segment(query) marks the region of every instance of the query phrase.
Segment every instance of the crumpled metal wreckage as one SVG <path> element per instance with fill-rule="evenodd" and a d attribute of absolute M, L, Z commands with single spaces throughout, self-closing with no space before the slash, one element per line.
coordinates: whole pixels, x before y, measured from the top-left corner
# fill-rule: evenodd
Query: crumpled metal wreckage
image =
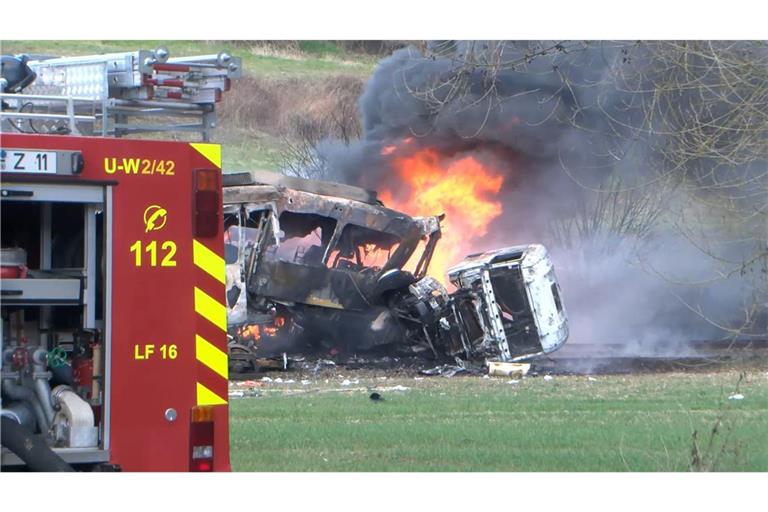
<path fill-rule="evenodd" d="M 566 341 L 568 333 L 566 314 L 551 259 L 542 244 L 517 246 L 471 255 L 450 269 L 447 276 L 456 289 L 450 293 L 440 282 L 426 274 L 439 241 L 442 216 L 412 217 L 384 206 L 374 192 L 346 185 L 291 177 L 266 172 L 224 175 L 225 250 L 230 362 L 233 371 L 244 371 L 274 357 L 278 365 L 289 354 L 363 354 L 418 355 L 438 361 L 471 360 L 515 361 L 556 350 Z"/>

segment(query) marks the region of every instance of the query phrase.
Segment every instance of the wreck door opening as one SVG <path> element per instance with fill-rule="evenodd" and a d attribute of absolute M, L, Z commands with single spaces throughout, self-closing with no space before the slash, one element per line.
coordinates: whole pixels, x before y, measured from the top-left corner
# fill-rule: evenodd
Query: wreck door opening
<path fill-rule="evenodd" d="M 512 357 L 527 354 L 540 353 L 542 349 L 534 317 L 526 293 L 526 289 L 520 266 L 515 265 L 510 267 L 494 268 L 489 271 L 490 279 L 504 330 Z"/>
<path fill-rule="evenodd" d="M 268 239 L 274 240 L 272 225 L 277 222 L 271 209 L 261 209 L 238 205 L 238 209 L 225 213 L 225 259 L 227 270 L 226 283 L 228 315 L 228 323 L 230 327 L 244 324 L 248 322 L 247 306 L 248 302 L 247 284 L 251 274 L 257 271 L 258 265 L 267 244 Z"/>

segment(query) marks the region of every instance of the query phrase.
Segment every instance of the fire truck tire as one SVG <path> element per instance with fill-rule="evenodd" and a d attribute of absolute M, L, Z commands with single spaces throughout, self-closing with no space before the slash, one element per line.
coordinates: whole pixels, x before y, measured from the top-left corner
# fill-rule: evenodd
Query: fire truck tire
<path fill-rule="evenodd" d="M 32 471 L 58 472 L 63 471 L 73 471 L 73 468 L 60 457 L 47 445 L 43 436 L 34 433 L 10 418 L 3 416 L 1 420 L 0 429 L 1 436 L 0 443 L 20 458 L 27 466 Z"/>

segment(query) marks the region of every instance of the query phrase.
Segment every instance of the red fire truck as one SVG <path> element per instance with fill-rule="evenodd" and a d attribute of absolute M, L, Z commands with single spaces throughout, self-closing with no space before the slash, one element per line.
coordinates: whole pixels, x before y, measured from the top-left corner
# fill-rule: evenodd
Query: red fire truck
<path fill-rule="evenodd" d="M 240 60 L 227 54 L 171 59 L 164 49 L 87 57 L 31 60 L 4 56 L 0 156 L 2 235 L 2 338 L 2 469 L 117 469 L 129 471 L 219 471 L 230 470 L 227 393 L 227 349 L 221 194 L 221 146 L 208 142 L 215 122 L 215 105 L 240 72 Z M 137 138 L 144 132 L 200 133 L 199 143 Z"/>

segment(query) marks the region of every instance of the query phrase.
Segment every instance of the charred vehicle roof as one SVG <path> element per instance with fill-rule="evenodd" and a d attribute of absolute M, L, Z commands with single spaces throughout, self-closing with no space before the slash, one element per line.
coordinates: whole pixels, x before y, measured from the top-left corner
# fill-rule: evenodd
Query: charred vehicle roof
<path fill-rule="evenodd" d="M 376 192 L 347 185 L 286 176 L 275 173 L 259 171 L 224 175 L 224 213 L 233 213 L 239 204 L 246 204 L 253 208 L 269 207 L 278 212 L 287 211 L 325 216 L 336 220 L 338 224 L 355 224 L 404 238 L 417 233 L 422 236 L 431 234 L 439 230 L 439 219 L 435 217 L 411 217 L 403 213 L 385 207 L 377 197 Z"/>
<path fill-rule="evenodd" d="M 422 277 L 426 271 L 433 247 L 440 235 L 439 217 L 414 218 L 383 206 L 372 191 L 340 184 L 301 179 L 265 172 L 228 175 L 224 177 L 224 202 L 225 224 L 253 225 L 266 240 L 263 251 L 254 253 L 247 265 L 248 289 L 252 294 L 311 305 L 344 309 L 366 309 L 392 286 L 402 286 L 402 275 L 396 283 L 389 283 L 387 276 L 411 263 L 410 281 Z M 425 242 L 421 254 L 411 261 L 421 242 Z"/>

